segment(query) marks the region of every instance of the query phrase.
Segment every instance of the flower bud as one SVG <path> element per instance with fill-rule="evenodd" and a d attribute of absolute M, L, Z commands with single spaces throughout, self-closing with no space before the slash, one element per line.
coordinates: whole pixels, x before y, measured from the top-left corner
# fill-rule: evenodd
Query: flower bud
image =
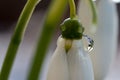
<path fill-rule="evenodd" d="M 88 53 L 84 51 L 83 47 L 82 42 L 81 40 L 73 40 L 72 43 L 71 48 L 67 51 L 69 52 L 66 52 L 65 47 L 66 39 L 65 39 L 61 37 L 60 36 L 57 43 L 57 47 L 54 53 L 50 62 L 47 76 L 47 80 L 94 80 L 92 65 L 90 58 Z"/>

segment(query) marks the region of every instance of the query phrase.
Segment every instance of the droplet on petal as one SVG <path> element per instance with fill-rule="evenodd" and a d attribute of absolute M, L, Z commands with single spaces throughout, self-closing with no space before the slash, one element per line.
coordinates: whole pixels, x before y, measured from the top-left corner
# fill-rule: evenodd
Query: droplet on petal
<path fill-rule="evenodd" d="M 88 49 L 87 47 L 88 52 L 92 51 L 93 49 L 93 47 L 89 46 L 88 45 Z"/>
<path fill-rule="evenodd" d="M 83 35 L 83 38 L 84 36 L 88 43 L 87 51 L 89 52 L 93 50 L 94 40 L 93 42 L 92 38 L 88 37 L 87 35 Z"/>

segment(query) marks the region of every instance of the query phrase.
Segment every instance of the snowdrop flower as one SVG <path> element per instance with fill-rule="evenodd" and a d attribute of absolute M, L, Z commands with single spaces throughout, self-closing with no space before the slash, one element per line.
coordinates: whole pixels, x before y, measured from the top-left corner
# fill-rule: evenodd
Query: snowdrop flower
<path fill-rule="evenodd" d="M 95 54 L 91 54 L 93 65 L 94 66 L 95 80 L 104 80 L 104 79 L 107 75 L 110 67 L 114 59 L 116 54 L 117 44 L 117 34 L 118 26 L 117 13 L 115 4 L 111 1 L 113 0 L 96 0 L 98 1 L 97 3 L 98 19 L 98 25 L 96 34 L 93 36 L 93 35 L 90 31 L 91 26 L 88 26 L 92 24 L 91 22 L 92 18 L 91 14 L 88 13 L 92 13 L 90 11 L 89 5 L 87 8 L 86 5 L 87 5 L 85 1 L 87 0 L 81 0 L 80 4 L 81 4 L 79 8 L 78 7 L 79 11 L 79 17 L 81 20 L 81 21 L 86 28 L 85 28 L 87 33 L 91 34 L 94 38 L 95 43 L 94 48 L 94 50 L 90 53 L 94 53 Z"/>
<path fill-rule="evenodd" d="M 57 43 L 57 47 L 52 57 L 50 62 L 47 76 L 47 80 L 94 80 L 94 78 L 92 66 L 91 60 L 88 53 L 84 51 L 83 46 L 81 39 L 82 39 L 82 34 L 84 30 L 81 26 L 81 24 L 75 20 L 67 19 L 63 22 L 62 27 L 62 36 L 59 37 Z M 74 28 L 75 27 L 77 28 Z"/>

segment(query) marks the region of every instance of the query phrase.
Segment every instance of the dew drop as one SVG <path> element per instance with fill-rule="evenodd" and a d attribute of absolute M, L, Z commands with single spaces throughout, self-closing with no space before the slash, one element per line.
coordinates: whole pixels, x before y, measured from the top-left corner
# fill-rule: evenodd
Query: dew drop
<path fill-rule="evenodd" d="M 87 41 L 88 44 L 87 49 L 88 53 L 89 52 L 93 50 L 94 40 L 93 42 L 92 38 L 88 37 L 87 35 L 83 35 Z"/>
<path fill-rule="evenodd" d="M 88 52 L 92 51 L 93 49 L 93 47 L 89 46 L 88 45 L 88 49 L 87 47 Z"/>

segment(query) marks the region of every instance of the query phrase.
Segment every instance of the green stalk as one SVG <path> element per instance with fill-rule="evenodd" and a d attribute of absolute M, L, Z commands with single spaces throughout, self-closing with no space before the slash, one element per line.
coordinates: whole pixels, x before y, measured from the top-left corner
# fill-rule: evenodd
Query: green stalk
<path fill-rule="evenodd" d="M 72 19 L 76 17 L 76 8 L 74 0 L 69 0 L 70 10 L 70 18 Z"/>
<path fill-rule="evenodd" d="M 3 63 L 0 76 L 0 80 L 8 80 L 11 70 L 14 60 L 18 50 L 20 44 L 23 38 L 26 28 L 28 23 L 35 8 L 37 4 L 40 0 L 39 1 L 37 0 L 28 0 L 21 14 L 17 23 L 15 31 L 10 42 L 6 55 L 5 59 Z"/>
<path fill-rule="evenodd" d="M 30 72 L 28 76 L 27 80 L 38 80 L 39 74 L 40 71 L 41 73 L 41 69 L 43 62 L 44 59 L 49 45 L 53 34 L 54 34 L 54 29 L 55 31 L 56 27 L 60 21 L 60 19 L 62 16 L 62 15 L 66 8 L 67 2 L 67 0 L 53 0 L 53 1 L 48 12 L 43 28 L 42 33 L 39 39 L 37 47 L 34 58 L 33 57 L 33 61 Z"/>
<path fill-rule="evenodd" d="M 97 25 L 97 13 L 96 8 L 94 2 L 95 1 L 89 0 L 88 1 L 91 8 L 92 14 L 92 23 L 96 25 Z"/>

